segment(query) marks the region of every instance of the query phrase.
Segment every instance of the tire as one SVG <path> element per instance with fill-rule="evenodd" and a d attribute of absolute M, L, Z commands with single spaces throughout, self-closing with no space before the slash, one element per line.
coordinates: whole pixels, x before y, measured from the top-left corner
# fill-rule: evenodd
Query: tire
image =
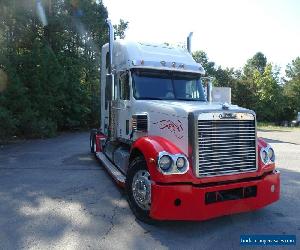
<path fill-rule="evenodd" d="M 92 130 L 90 133 L 90 152 L 94 154 L 96 152 L 95 143 L 96 130 Z"/>
<path fill-rule="evenodd" d="M 144 222 L 149 224 L 153 224 L 154 220 L 149 216 L 150 212 L 151 202 L 151 188 L 150 175 L 147 168 L 146 163 L 143 157 L 137 157 L 130 163 L 126 178 L 126 182 L 125 184 L 128 202 L 130 207 L 137 219 Z M 143 206 L 141 202 L 138 202 L 139 198 L 144 195 L 138 196 L 140 195 L 139 191 L 143 192 L 141 186 L 146 187 L 146 195 L 143 197 L 146 199 L 139 199 L 145 202 Z M 138 185 L 141 188 L 137 188 Z"/>

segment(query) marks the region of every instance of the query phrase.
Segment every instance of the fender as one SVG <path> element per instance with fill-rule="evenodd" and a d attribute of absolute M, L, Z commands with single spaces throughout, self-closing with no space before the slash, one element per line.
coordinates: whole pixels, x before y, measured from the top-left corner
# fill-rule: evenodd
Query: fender
<path fill-rule="evenodd" d="M 101 142 L 103 140 L 105 141 L 107 137 L 101 133 L 97 133 L 95 136 L 96 144 L 96 152 L 102 152 L 103 150 Z"/>
<path fill-rule="evenodd" d="M 272 171 L 275 169 L 275 163 L 273 163 L 265 165 L 261 159 L 260 154 L 261 149 L 266 147 L 269 146 L 271 146 L 262 138 L 258 137 L 257 140 L 257 149 L 258 167 L 258 171 L 263 173 L 267 172 Z M 275 155 L 276 157 L 276 154 Z M 275 159 L 276 161 L 276 158 Z"/>
<path fill-rule="evenodd" d="M 265 172 L 269 172 L 275 170 L 275 163 L 270 164 L 266 165 L 262 162 L 260 156 L 260 149 L 269 145 L 261 138 L 257 138 L 257 147 L 258 169 L 256 172 L 252 172 L 244 173 L 233 175 L 213 177 L 201 178 L 196 178 L 193 172 L 193 166 L 191 160 L 187 155 L 189 161 L 190 167 L 186 174 L 178 175 L 164 175 L 158 171 L 157 163 L 158 153 L 162 151 L 166 151 L 172 154 L 182 153 L 182 151 L 175 145 L 173 143 L 162 137 L 156 136 L 148 136 L 140 138 L 134 142 L 131 148 L 131 153 L 138 151 L 142 153 L 144 157 L 152 179 L 154 182 L 165 183 L 174 183 L 178 182 L 185 183 L 202 183 L 215 182 L 229 180 L 233 180 L 263 175 Z"/>
<path fill-rule="evenodd" d="M 192 166 L 190 161 L 190 167 L 187 173 L 183 174 L 169 175 L 165 175 L 158 171 L 157 162 L 159 152 L 165 151 L 171 154 L 179 154 L 177 153 L 183 154 L 182 150 L 181 150 L 175 145 L 171 142 L 164 138 L 159 136 L 147 136 L 145 137 L 141 137 L 134 142 L 131 148 L 131 154 L 137 151 L 137 150 L 142 153 L 147 164 L 148 169 L 150 173 L 152 181 L 157 182 L 189 182 L 193 181 Z M 188 156 L 185 157 L 189 159 Z"/>

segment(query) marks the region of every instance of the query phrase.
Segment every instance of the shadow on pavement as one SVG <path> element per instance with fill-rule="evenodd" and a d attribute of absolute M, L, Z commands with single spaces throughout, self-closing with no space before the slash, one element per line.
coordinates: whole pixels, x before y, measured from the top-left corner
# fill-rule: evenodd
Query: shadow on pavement
<path fill-rule="evenodd" d="M 255 212 L 233 215 L 202 222 L 162 222 L 155 225 L 148 225 L 135 220 L 125 198 L 123 190 L 117 187 L 103 168 L 88 152 L 88 133 L 83 133 L 76 135 L 67 135 L 54 139 L 30 143 L 22 150 L 14 147 L 2 152 L 0 170 L 0 229 L 0 248 L 5 249 L 34 248 L 58 248 L 137 249 L 168 248 L 175 249 L 234 249 L 239 248 L 239 238 L 241 234 L 295 234 L 299 237 L 300 229 L 299 210 L 300 176 L 299 172 L 281 169 L 282 188 L 280 201 Z M 9 171 L 8 167 L 17 168 Z M 25 158 L 24 154 L 31 155 Z"/>
<path fill-rule="evenodd" d="M 239 248 L 239 238 L 241 234 L 294 234 L 300 237 L 300 220 L 299 213 L 300 201 L 299 197 L 300 189 L 300 173 L 284 169 L 280 169 L 281 173 L 281 197 L 279 201 L 265 208 L 252 212 L 232 215 L 201 222 L 183 222 L 179 221 L 161 222 L 156 226 L 148 225 L 138 222 L 144 229 L 146 233 L 151 235 L 156 240 L 160 242 L 163 246 L 170 247 L 175 247 L 179 249 L 235 249 Z M 140 247 L 139 241 L 136 241 L 136 248 Z"/>

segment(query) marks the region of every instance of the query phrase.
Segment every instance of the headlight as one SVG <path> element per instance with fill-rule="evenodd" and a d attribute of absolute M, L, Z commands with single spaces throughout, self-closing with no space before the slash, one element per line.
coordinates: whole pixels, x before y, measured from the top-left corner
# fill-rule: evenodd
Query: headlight
<path fill-rule="evenodd" d="M 185 159 L 183 157 L 179 157 L 176 162 L 176 165 L 178 169 L 183 169 L 181 168 L 185 167 Z"/>
<path fill-rule="evenodd" d="M 181 174 L 185 174 L 189 169 L 189 164 L 188 160 L 185 155 L 180 153 L 176 154 L 169 154 L 171 153 L 164 151 L 160 151 L 162 152 L 159 152 L 157 163 L 158 169 L 162 174 L 166 175 Z"/>
<path fill-rule="evenodd" d="M 268 157 L 270 161 L 274 162 L 275 160 L 275 155 L 274 151 L 271 147 L 269 148 L 268 149 Z"/>
<path fill-rule="evenodd" d="M 275 155 L 274 151 L 270 145 L 269 145 L 266 147 L 261 149 L 260 155 L 261 159 L 265 165 L 272 163 L 276 162 L 275 161 Z"/>
<path fill-rule="evenodd" d="M 160 168 L 164 171 L 166 171 L 170 169 L 172 165 L 172 160 L 170 156 L 166 155 L 162 156 L 159 160 L 158 164 Z"/>
<path fill-rule="evenodd" d="M 262 148 L 261 154 L 261 158 L 264 164 L 267 164 L 269 160 L 268 155 L 268 154 L 265 148 L 263 150 Z"/>

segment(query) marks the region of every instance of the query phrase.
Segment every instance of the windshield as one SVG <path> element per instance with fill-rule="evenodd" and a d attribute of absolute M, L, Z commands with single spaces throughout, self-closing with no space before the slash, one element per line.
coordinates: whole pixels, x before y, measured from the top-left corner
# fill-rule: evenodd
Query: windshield
<path fill-rule="evenodd" d="M 139 99 L 146 100 L 144 99 L 163 100 L 175 100 L 198 101 L 206 101 L 201 80 L 200 79 L 200 74 L 186 73 L 168 71 L 148 70 L 134 70 L 132 75 L 134 92 L 134 98 Z"/>

